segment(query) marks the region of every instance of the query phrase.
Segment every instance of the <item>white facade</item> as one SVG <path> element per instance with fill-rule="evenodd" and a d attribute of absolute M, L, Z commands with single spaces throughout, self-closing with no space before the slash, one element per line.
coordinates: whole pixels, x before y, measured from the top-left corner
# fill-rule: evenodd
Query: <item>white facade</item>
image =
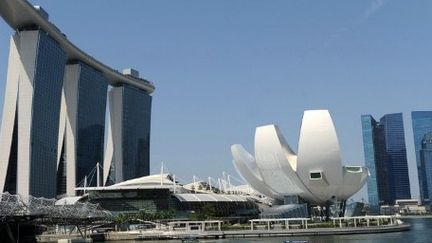
<path fill-rule="evenodd" d="M 18 93 L 18 86 L 19 82 L 20 72 L 22 66 L 21 62 L 19 58 L 19 47 L 20 41 L 19 36 L 15 35 L 10 38 L 10 48 L 8 65 L 6 85 L 4 95 L 3 111 L 0 134 L 0 187 L 2 190 L 5 186 L 7 171 L 9 164 L 9 160 L 10 152 L 12 144 L 12 139 L 14 127 L 14 123 L 16 114 Z"/>
<path fill-rule="evenodd" d="M 60 115 L 59 137 L 58 148 L 58 154 L 57 161 L 60 162 L 61 148 L 64 142 L 65 149 L 66 165 L 66 194 L 70 196 L 75 195 L 75 186 L 77 185 L 76 176 L 76 154 L 77 138 L 78 102 L 79 93 L 78 88 L 81 66 L 78 64 L 66 65 L 65 71 L 64 82 L 62 93 L 62 101 Z"/>
<path fill-rule="evenodd" d="M 122 125 L 123 121 L 123 89 L 120 87 L 114 87 L 110 90 L 109 95 L 108 104 L 110 112 L 108 124 L 108 130 L 107 145 L 105 150 L 104 163 L 104 180 L 103 184 L 107 184 L 109 180 L 113 180 L 115 183 L 119 182 L 124 181 L 123 174 L 123 141 L 122 143 L 123 133 Z M 110 175 L 111 168 L 116 168 L 113 170 L 114 174 Z"/>
<path fill-rule="evenodd" d="M 368 175 L 367 168 L 359 166 L 342 166 L 339 144 L 332 120 L 327 110 L 311 110 L 304 113 L 300 134 L 297 156 L 286 142 L 277 126 L 271 125 L 257 127 L 255 135 L 255 158 L 251 155 L 240 145 L 236 144 L 231 147 L 232 154 L 234 158 L 234 164 L 238 172 L 254 189 L 271 198 L 282 200 L 288 196 L 298 196 L 307 201 L 313 203 L 322 204 L 328 201 L 341 201 L 347 199 L 359 190 L 366 182 Z"/>

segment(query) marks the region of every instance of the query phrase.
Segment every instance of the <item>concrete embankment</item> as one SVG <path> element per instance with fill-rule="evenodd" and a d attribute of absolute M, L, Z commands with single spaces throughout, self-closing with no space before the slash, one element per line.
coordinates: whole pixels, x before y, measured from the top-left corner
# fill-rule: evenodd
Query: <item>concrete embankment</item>
<path fill-rule="evenodd" d="M 426 215 L 401 215 L 400 218 L 403 219 L 410 219 L 425 218 L 432 218 L 432 215 L 428 214 Z"/>

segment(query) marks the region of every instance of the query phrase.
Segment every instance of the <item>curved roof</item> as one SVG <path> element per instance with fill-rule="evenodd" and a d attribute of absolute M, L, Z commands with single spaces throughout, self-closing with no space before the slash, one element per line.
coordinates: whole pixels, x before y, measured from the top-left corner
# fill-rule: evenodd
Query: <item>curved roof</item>
<path fill-rule="evenodd" d="M 161 185 L 174 185 L 174 183 L 171 175 L 169 174 L 156 174 L 154 175 L 150 175 L 124 181 L 107 187 L 108 188 L 112 188 L 126 186 L 140 186 Z"/>
<path fill-rule="evenodd" d="M 243 197 L 235 195 L 223 194 L 200 194 L 186 193 L 183 193 L 179 194 L 174 194 L 174 196 L 178 199 L 183 202 L 247 202 L 247 200 Z"/>
<path fill-rule="evenodd" d="M 75 196 L 71 197 L 65 197 L 60 199 L 55 202 L 55 205 L 72 205 L 76 204 L 79 200 L 83 198 L 83 196 Z"/>
<path fill-rule="evenodd" d="M 66 37 L 59 29 L 40 14 L 31 4 L 24 0 L 0 0 L 0 15 L 13 29 L 18 30 L 28 27 L 37 26 L 50 35 L 53 39 L 57 41 L 66 53 L 69 60 L 78 60 L 98 70 L 107 78 L 111 85 L 115 86 L 121 84 L 127 84 L 143 90 L 149 93 L 153 92 L 155 88 L 151 82 L 146 80 L 128 75 L 124 75 L 102 63 L 86 53 L 69 41 Z"/>

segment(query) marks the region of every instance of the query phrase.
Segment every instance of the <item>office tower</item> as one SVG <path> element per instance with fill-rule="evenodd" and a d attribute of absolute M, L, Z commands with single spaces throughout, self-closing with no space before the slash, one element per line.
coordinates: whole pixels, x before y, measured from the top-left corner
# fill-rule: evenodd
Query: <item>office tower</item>
<path fill-rule="evenodd" d="M 94 169 L 97 163 L 104 166 L 103 171 L 108 171 L 112 164 L 105 165 L 104 150 L 107 92 L 110 84 L 114 90 L 122 89 L 121 95 L 113 100 L 111 107 L 121 107 L 121 112 L 115 109 L 111 112 L 122 115 L 121 123 L 111 123 L 121 129 L 122 140 L 109 141 L 109 144 L 126 151 L 116 150 L 116 154 L 121 154 L 122 161 L 115 161 L 122 170 L 122 176 L 117 178 L 117 182 L 139 176 L 148 174 L 149 158 L 151 94 L 155 89 L 152 83 L 139 77 L 137 70 L 129 69 L 123 74 L 109 67 L 84 52 L 68 40 L 64 34 L 53 24 L 49 21 L 49 15 L 40 7 L 34 7 L 26 1 L 2 0 L 0 4 L 0 15 L 16 32 L 11 38 L 0 137 L 0 191 L 49 198 L 75 195 L 75 187 L 88 177 L 87 186 L 95 186 L 99 184 L 96 180 L 99 174 L 99 182 L 105 181 L 102 172 L 95 176 Z"/>
<path fill-rule="evenodd" d="M 110 105 L 110 131 L 108 139 L 108 143 L 106 159 L 104 163 L 110 164 L 109 171 L 105 169 L 105 177 L 107 184 L 111 184 L 138 177 L 144 176 L 149 174 L 149 160 L 150 138 L 151 96 L 140 90 L 127 85 L 123 85 L 118 87 L 113 87 L 110 91 L 109 99 Z"/>
<path fill-rule="evenodd" d="M 405 142 L 402 113 L 396 113 L 394 114 L 388 114 L 382 117 L 378 123 L 371 115 L 363 115 L 361 118 L 363 134 L 363 139 L 365 162 L 370 171 L 371 176 L 368 182 L 368 192 L 369 202 L 374 208 L 381 204 L 394 204 L 395 199 L 404 199 L 411 198 L 407 160 Z"/>
<path fill-rule="evenodd" d="M 423 178 L 423 186 L 424 184 L 423 190 L 422 201 L 430 204 L 432 192 L 432 132 L 428 132 L 430 133 L 425 134 L 421 142 L 420 156 L 421 164 L 421 170 L 423 173 L 422 180 Z"/>
<path fill-rule="evenodd" d="M 428 192 L 432 189 L 432 181 L 425 179 L 429 176 L 426 167 L 428 167 L 429 159 L 428 152 L 426 152 L 430 148 L 423 148 L 424 144 L 428 146 L 428 139 L 424 140 L 426 135 L 430 132 L 432 132 L 432 111 L 413 111 L 411 114 L 415 148 L 418 173 L 419 186 L 420 192 L 420 196 L 422 201 L 428 200 L 429 201 L 432 195 Z M 425 154 L 426 158 L 421 156 L 421 150 L 424 150 L 426 155 Z"/>
<path fill-rule="evenodd" d="M 377 123 L 372 116 L 368 115 L 364 115 L 361 117 L 363 136 L 363 142 L 364 150 L 365 164 L 369 171 L 370 175 L 367 182 L 368 198 L 369 204 L 375 206 L 375 207 L 379 205 L 380 198 L 378 193 L 378 189 L 377 176 L 382 175 L 382 173 L 377 173 L 377 169 L 382 167 L 376 167 L 375 153 L 374 132 Z"/>

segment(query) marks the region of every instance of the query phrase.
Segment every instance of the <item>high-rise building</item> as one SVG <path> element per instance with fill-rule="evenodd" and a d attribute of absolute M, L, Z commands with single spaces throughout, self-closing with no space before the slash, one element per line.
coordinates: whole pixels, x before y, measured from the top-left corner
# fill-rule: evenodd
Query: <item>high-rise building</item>
<path fill-rule="evenodd" d="M 395 199 L 404 199 L 411 198 L 409 178 L 408 167 L 406 152 L 404 132 L 402 113 L 386 114 L 377 122 L 371 115 L 363 115 L 361 118 L 363 134 L 364 153 L 366 166 L 369 168 L 371 176 L 368 182 L 368 191 L 369 203 L 374 207 L 383 204 L 394 204 Z"/>
<path fill-rule="evenodd" d="M 81 62 L 77 62 L 79 63 L 66 65 L 63 94 L 61 118 L 59 134 L 60 139 L 58 144 L 61 146 L 58 170 L 59 185 L 58 194 L 73 194 L 76 185 L 84 180 L 87 175 L 94 169 L 97 164 L 103 165 L 104 139 L 107 92 L 108 83 L 105 77 L 100 72 Z M 98 184 L 96 180 L 92 180 L 86 185 L 95 186 Z"/>
<path fill-rule="evenodd" d="M 111 88 L 109 97 L 110 109 L 110 131 L 106 158 L 105 162 L 107 165 L 105 179 L 108 184 L 117 183 L 121 181 L 143 176 L 149 174 L 150 127 L 151 103 L 152 100 L 150 96 L 138 89 L 127 85 Z M 113 144 L 112 148 L 109 144 Z"/>
<path fill-rule="evenodd" d="M 152 83 L 139 77 L 139 72 L 129 68 L 123 74 L 98 61 L 72 44 L 60 30 L 48 20 L 50 16 L 41 8 L 32 6 L 27 1 L 3 0 L 0 3 L 0 15 L 16 32 L 11 38 L 0 137 L 0 191 L 26 195 L 52 197 L 75 194 L 75 188 L 81 181 L 87 186 L 102 185 L 107 170 L 122 176 L 116 177 L 116 182 L 149 174 L 149 156 L 151 97 L 154 87 Z M 110 123 L 109 136 L 112 128 L 122 136 L 109 140 L 105 149 L 105 126 Z M 111 156 L 108 164 L 104 164 L 104 149 L 114 151 L 118 159 L 114 163 Z M 113 86 L 109 109 L 111 116 L 106 116 L 108 86 Z M 97 164 L 103 166 L 103 170 L 95 174 Z M 114 119 L 111 123 L 106 117 Z M 113 162 L 117 167 L 111 166 Z"/>
<path fill-rule="evenodd" d="M 423 140 L 425 137 L 425 135 L 432 131 L 432 111 L 413 111 L 411 114 L 415 148 L 418 173 L 418 179 L 419 183 L 420 195 L 422 201 L 430 200 L 432 196 L 429 192 L 432 188 L 432 181 L 428 182 L 425 178 L 428 176 L 425 167 L 428 161 L 423 160 L 426 158 L 421 157 L 420 151 L 423 149 Z"/>
<path fill-rule="evenodd" d="M 374 133 L 374 129 L 377 123 L 372 116 L 368 115 L 364 115 L 361 117 L 363 136 L 363 142 L 364 150 L 365 164 L 369 171 L 370 175 L 367 182 L 368 198 L 370 205 L 378 206 L 380 199 L 378 192 L 377 176 L 381 174 L 376 171 L 381 167 L 376 167 L 375 152 Z"/>
<path fill-rule="evenodd" d="M 422 201 L 428 203 L 432 202 L 431 201 L 432 189 L 432 132 L 429 132 L 424 135 L 422 140 L 421 143 L 421 148 L 419 152 L 420 156 L 420 164 L 419 171 L 423 172 L 422 175 L 422 180 L 424 187 L 423 186 L 422 197 Z"/>
<path fill-rule="evenodd" d="M 63 78 L 66 61 L 66 55 L 59 43 L 42 30 L 27 30 L 18 32 L 11 38 L 8 70 L 2 121 L 0 146 L 1 162 L 0 178 L 7 178 L 0 182 L 3 189 L 17 194 L 51 197 L 55 197 L 56 191 L 57 151 L 59 120 L 61 101 L 61 92 L 63 84 Z"/>

